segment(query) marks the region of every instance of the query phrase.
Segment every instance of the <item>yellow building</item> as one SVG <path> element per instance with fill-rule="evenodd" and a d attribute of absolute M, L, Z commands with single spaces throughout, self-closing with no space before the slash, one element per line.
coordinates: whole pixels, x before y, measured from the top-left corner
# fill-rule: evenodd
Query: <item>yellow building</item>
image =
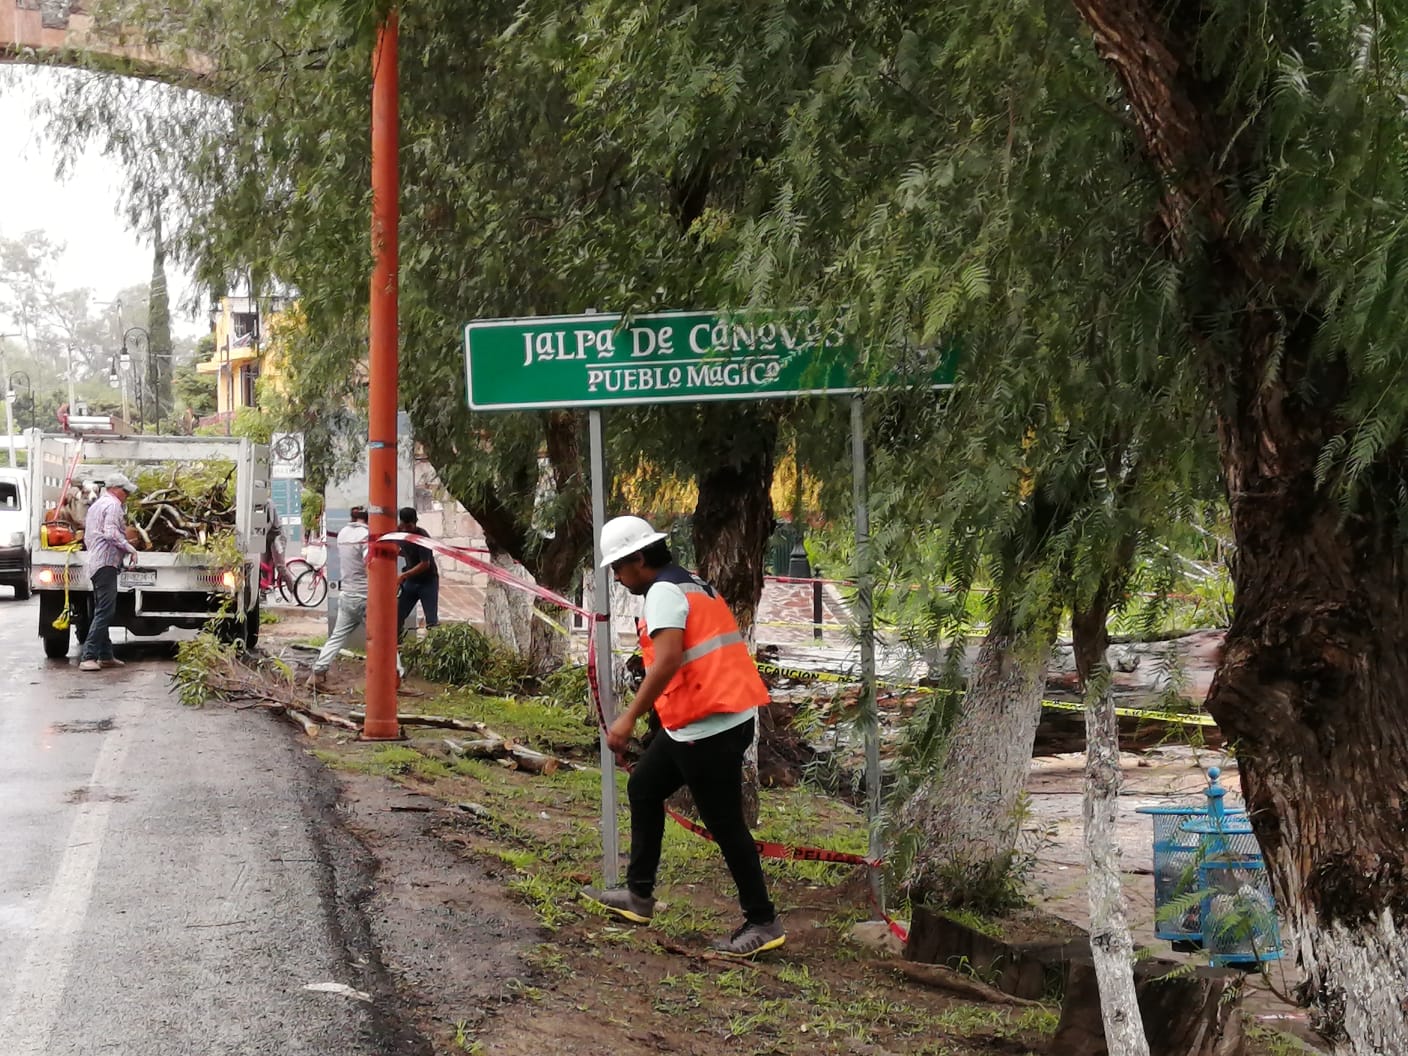
<path fill-rule="evenodd" d="M 282 297 L 258 298 L 225 296 L 211 311 L 211 329 L 215 346 L 211 359 L 197 364 L 198 373 L 216 375 L 217 414 L 203 425 L 226 421 L 242 408 L 258 407 L 257 384 L 259 377 L 277 375 L 273 336 L 280 316 L 289 300 Z"/>

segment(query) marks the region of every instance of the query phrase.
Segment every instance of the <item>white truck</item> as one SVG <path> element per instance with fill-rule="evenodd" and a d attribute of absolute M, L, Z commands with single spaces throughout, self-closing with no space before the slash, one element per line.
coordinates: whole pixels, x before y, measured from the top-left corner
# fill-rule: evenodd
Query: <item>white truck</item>
<path fill-rule="evenodd" d="M 30 522 L 28 470 L 20 468 L 0 468 L 0 584 L 13 587 L 17 600 L 28 599 L 30 591 L 30 557 L 28 544 Z"/>
<path fill-rule="evenodd" d="M 87 434 L 85 435 L 30 433 L 29 492 L 31 513 L 28 557 L 30 585 L 39 596 L 38 632 L 48 658 L 66 657 L 72 632 L 80 643 L 86 635 L 92 606 L 85 553 L 71 546 L 63 530 L 56 530 L 52 512 L 67 500 L 65 483 L 91 497 L 99 493 L 105 475 L 116 470 L 135 479 L 144 468 L 197 466 L 217 460 L 232 466 L 235 543 L 241 557 L 238 564 L 205 552 L 140 552 L 134 566 L 119 574 L 117 606 L 112 625 L 142 636 L 160 635 L 173 627 L 199 629 L 211 623 L 220 636 L 254 647 L 259 631 L 260 566 L 271 509 L 269 448 L 242 438 Z"/>

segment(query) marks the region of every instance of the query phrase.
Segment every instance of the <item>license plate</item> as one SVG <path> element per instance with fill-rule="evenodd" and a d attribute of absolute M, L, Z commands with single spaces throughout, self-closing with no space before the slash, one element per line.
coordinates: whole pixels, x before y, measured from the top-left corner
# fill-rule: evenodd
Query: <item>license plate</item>
<path fill-rule="evenodd" d="M 155 570 L 138 570 L 136 571 L 122 571 L 119 576 L 118 586 L 127 588 L 152 586 L 156 584 L 157 574 Z"/>

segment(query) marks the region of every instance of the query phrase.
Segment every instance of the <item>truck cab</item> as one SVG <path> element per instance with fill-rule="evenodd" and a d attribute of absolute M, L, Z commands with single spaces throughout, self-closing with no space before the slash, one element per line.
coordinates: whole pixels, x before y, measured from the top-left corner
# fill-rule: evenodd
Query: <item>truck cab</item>
<path fill-rule="evenodd" d="M 28 471 L 14 468 L 0 468 L 0 585 L 14 587 L 16 599 L 25 600 L 30 596 L 30 570 L 29 539 L 30 517 L 28 487 Z"/>

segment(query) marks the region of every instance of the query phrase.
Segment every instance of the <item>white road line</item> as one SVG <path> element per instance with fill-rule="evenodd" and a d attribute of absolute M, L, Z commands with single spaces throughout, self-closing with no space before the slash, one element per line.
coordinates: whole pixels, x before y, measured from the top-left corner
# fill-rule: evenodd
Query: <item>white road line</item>
<path fill-rule="evenodd" d="M 16 975 L 9 1008 L 1 1022 L 8 1056 L 45 1056 L 72 964 L 74 943 L 86 919 L 113 802 L 101 793 L 116 787 L 134 728 L 145 707 L 141 692 L 129 696 L 125 706 L 115 718 L 115 728 L 105 735 L 88 787 L 97 795 L 80 805 L 67 840 L 53 884 L 32 933 L 32 938 L 25 960 Z"/>

